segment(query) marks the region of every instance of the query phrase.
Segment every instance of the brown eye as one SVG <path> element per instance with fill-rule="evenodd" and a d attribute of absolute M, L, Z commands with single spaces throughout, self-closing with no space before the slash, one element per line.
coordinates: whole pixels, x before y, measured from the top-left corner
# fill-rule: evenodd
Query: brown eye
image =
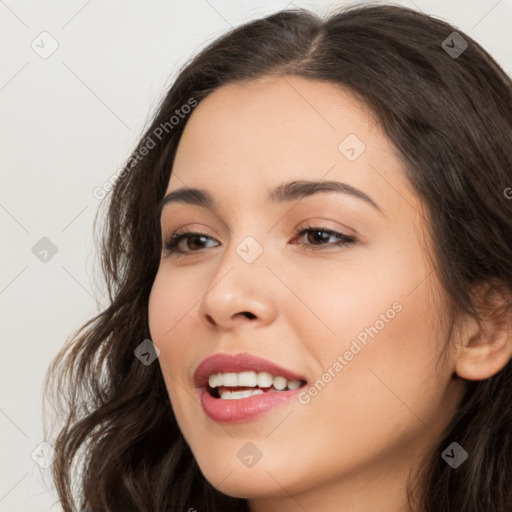
<path fill-rule="evenodd" d="M 206 248 L 202 245 L 209 239 L 212 240 L 214 239 L 203 233 L 189 232 L 176 232 L 165 242 L 164 249 L 169 253 L 185 254 L 191 252 L 198 252 L 198 250 Z M 189 246 L 184 248 L 183 248 L 182 241 L 190 241 L 184 244 Z"/>
<path fill-rule="evenodd" d="M 307 250 L 321 250 L 325 248 L 328 248 L 352 245 L 356 240 L 355 238 L 333 230 L 321 227 L 313 227 L 315 226 L 297 230 L 295 232 L 296 237 L 300 238 L 304 235 L 308 235 L 305 237 L 306 243 L 301 244 Z M 338 240 L 329 244 L 328 242 L 331 237 L 338 238 Z"/>

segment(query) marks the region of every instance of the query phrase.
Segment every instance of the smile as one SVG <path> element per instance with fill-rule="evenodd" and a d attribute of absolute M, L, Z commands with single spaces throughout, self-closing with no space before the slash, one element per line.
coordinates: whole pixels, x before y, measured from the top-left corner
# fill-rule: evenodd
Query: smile
<path fill-rule="evenodd" d="M 194 375 L 194 380 L 203 410 L 210 419 L 222 423 L 237 423 L 255 420 L 273 409 L 286 403 L 308 383 L 305 378 L 271 362 L 248 354 L 226 354 L 220 353 L 209 357 L 198 366 Z"/>
<path fill-rule="evenodd" d="M 220 373 L 209 376 L 208 390 L 212 396 L 224 399 L 239 399 L 269 392 L 288 390 L 294 390 L 300 388 L 306 382 L 298 380 L 289 380 L 282 376 L 273 376 L 267 372 L 246 371 L 238 373 Z"/>

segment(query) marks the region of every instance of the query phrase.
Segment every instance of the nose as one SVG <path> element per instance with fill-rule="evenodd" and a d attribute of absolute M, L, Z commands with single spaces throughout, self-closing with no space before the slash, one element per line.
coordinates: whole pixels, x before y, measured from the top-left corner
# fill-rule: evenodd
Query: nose
<path fill-rule="evenodd" d="M 203 321 L 211 328 L 222 329 L 231 329 L 239 325 L 247 324 L 263 326 L 273 322 L 276 315 L 276 279 L 266 266 L 265 250 L 255 261 L 248 263 L 237 252 L 235 247 L 229 246 L 219 259 L 219 263 L 213 272 L 199 306 L 199 313 Z"/>

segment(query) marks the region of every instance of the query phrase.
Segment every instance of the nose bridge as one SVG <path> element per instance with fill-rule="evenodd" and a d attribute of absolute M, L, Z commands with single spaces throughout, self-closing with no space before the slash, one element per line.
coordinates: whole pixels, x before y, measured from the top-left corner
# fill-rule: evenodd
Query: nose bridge
<path fill-rule="evenodd" d="M 264 262 L 266 258 L 264 254 L 269 248 L 270 236 L 267 236 L 268 230 L 264 223 L 260 218 L 259 210 L 253 209 L 249 211 L 245 208 L 245 214 L 233 212 L 235 221 L 233 225 L 230 229 L 228 246 L 225 252 L 222 256 L 223 260 L 219 267 L 234 265 L 243 269 L 253 271 L 255 267 L 259 268 L 264 266 Z"/>
<path fill-rule="evenodd" d="M 265 280 L 265 274 L 269 272 L 266 266 L 267 260 L 263 244 L 262 235 L 257 236 L 261 242 L 252 235 L 247 235 L 237 241 L 236 234 L 220 257 L 218 266 L 209 286 L 217 287 L 223 281 L 228 281 L 233 280 L 236 289 L 240 290 L 249 288 L 256 291 L 260 283 L 262 286 Z"/>
<path fill-rule="evenodd" d="M 265 267 L 268 262 L 263 245 L 264 241 L 259 241 L 256 236 L 261 239 L 264 235 L 264 230 L 258 230 L 259 235 L 248 235 L 240 237 L 234 230 L 230 242 L 219 258 L 219 262 L 212 275 L 200 305 L 200 315 L 213 319 L 218 324 L 228 324 L 237 313 L 248 313 L 250 318 L 256 317 L 266 322 L 270 321 L 272 316 L 271 312 L 275 310 L 273 303 L 274 299 L 268 285 L 271 272 Z"/>

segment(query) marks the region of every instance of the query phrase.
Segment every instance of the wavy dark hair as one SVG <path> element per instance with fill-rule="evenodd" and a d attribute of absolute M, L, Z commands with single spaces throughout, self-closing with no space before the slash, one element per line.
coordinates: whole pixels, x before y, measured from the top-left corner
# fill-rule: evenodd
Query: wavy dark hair
<path fill-rule="evenodd" d="M 491 283 L 510 293 L 512 289 L 512 202 L 505 191 L 512 185 L 512 80 L 478 43 L 443 20 L 401 6 L 361 4 L 340 9 L 323 18 L 305 9 L 287 9 L 234 28 L 201 50 L 179 71 L 110 194 L 100 237 L 101 265 L 108 292 L 108 306 L 71 335 L 49 366 L 44 395 L 58 413 L 59 427 L 54 443 L 56 458 L 51 471 L 64 511 L 181 511 L 194 508 L 200 511 L 249 511 L 248 500 L 223 495 L 204 478 L 175 420 L 159 364 L 143 365 L 133 354 L 140 342 L 151 337 L 148 326 L 148 299 L 160 262 L 161 240 L 158 206 L 166 191 L 176 150 L 188 117 L 182 115 L 178 123 L 168 121 L 194 99 L 198 103 L 224 84 L 264 77 L 292 75 L 337 84 L 368 105 L 403 160 L 408 180 L 426 207 L 437 272 L 450 300 L 450 311 L 468 313 L 480 322 L 481 316 L 470 290 L 475 283 Z M 466 381 L 466 392 L 454 416 L 423 464 L 418 510 L 425 512 L 503 512 L 512 510 L 512 408 L 511 404 L 512 368 L 510 361 L 500 372 L 482 381 Z M 455 439 L 471 456 L 455 471 L 441 457 L 442 451 Z M 449 51 L 463 48 L 453 38 L 456 30 L 468 46 L 459 56 Z M 408 487 L 409 507 L 414 497 Z"/>

